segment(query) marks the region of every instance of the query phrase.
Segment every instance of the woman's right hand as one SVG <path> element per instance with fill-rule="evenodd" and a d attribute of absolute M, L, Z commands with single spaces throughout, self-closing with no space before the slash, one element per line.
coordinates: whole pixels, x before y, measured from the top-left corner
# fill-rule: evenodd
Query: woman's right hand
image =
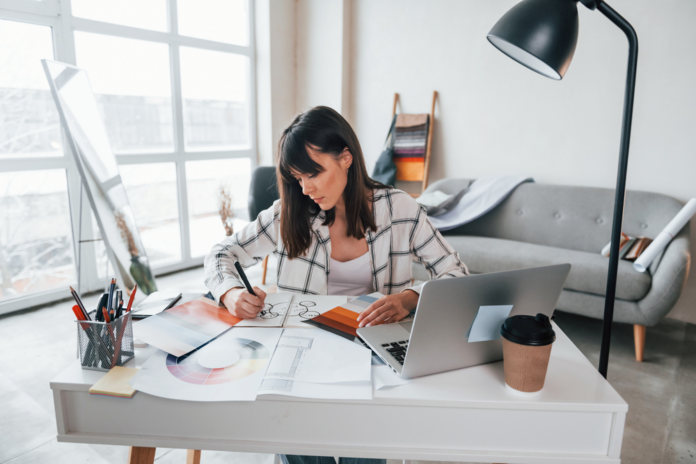
<path fill-rule="evenodd" d="M 244 288 L 233 288 L 224 293 L 220 300 L 232 315 L 239 318 L 246 319 L 255 318 L 260 311 L 263 310 L 266 293 L 258 287 L 252 287 L 257 296 L 252 295 Z"/>

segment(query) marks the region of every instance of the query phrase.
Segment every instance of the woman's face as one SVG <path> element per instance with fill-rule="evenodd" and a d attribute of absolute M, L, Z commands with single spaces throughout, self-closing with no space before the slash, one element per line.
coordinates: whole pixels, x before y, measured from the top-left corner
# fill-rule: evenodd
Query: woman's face
<path fill-rule="evenodd" d="M 317 163 L 323 167 L 323 171 L 315 175 L 295 173 L 295 177 L 302 188 L 303 193 L 315 201 L 322 210 L 329 210 L 343 199 L 342 195 L 347 184 L 348 176 L 347 178 L 348 169 L 352 163 L 352 156 L 347 147 L 342 154 L 337 158 L 330 154 L 322 153 L 308 146 L 307 151 L 312 159 Z"/>

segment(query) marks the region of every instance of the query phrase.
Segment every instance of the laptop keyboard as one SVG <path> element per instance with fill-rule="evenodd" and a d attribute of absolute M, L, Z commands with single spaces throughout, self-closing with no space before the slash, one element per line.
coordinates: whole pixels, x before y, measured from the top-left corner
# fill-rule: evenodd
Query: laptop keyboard
<path fill-rule="evenodd" d="M 399 341 L 390 343 L 385 343 L 381 345 L 400 365 L 403 365 L 407 350 L 408 346 L 408 340 Z"/>

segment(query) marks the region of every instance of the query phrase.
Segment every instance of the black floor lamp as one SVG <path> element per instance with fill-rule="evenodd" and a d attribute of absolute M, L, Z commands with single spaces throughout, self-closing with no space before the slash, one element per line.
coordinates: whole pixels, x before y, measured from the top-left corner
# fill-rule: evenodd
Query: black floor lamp
<path fill-rule="evenodd" d="M 578 37 L 578 23 L 577 0 L 524 0 L 508 11 L 492 28 L 487 37 L 495 47 L 522 65 L 547 77 L 557 80 L 562 79 L 573 57 Z M 637 63 L 638 46 L 637 35 L 629 23 L 602 0 L 578 0 L 591 10 L 597 9 L 625 33 L 628 39 L 629 50 L 619 162 L 611 240 L 611 245 L 606 292 L 601 350 L 598 371 L 606 378 L 607 372 L 619 258 L 619 247 L 624 207 L 626 175 L 628 159 Z"/>

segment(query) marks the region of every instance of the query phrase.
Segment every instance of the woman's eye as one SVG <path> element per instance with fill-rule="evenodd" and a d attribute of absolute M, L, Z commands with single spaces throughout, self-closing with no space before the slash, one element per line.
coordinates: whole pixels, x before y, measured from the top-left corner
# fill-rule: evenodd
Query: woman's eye
<path fill-rule="evenodd" d="M 310 178 L 315 178 L 316 176 L 316 174 L 312 174 L 312 175 L 307 176 Z"/>

